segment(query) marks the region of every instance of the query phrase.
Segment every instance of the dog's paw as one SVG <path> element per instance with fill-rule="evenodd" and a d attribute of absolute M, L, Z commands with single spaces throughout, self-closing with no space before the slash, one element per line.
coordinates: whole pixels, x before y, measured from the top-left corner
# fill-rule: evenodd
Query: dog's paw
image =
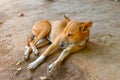
<path fill-rule="evenodd" d="M 34 70 L 37 66 L 37 64 L 33 62 L 34 63 L 30 63 L 28 66 L 28 70 Z"/>
<path fill-rule="evenodd" d="M 37 50 L 39 49 L 34 49 L 33 52 L 35 56 L 38 56 L 39 51 Z"/>
<path fill-rule="evenodd" d="M 28 54 L 24 54 L 24 60 L 28 60 L 29 56 Z"/>
<path fill-rule="evenodd" d="M 29 51 L 27 49 L 26 52 L 24 54 L 24 59 L 27 60 L 28 60 L 29 56 Z"/>
<path fill-rule="evenodd" d="M 31 47 L 27 46 L 26 45 L 26 49 L 27 49 L 24 54 L 24 59 L 27 60 L 28 60 L 31 50 L 32 52 Z"/>
<path fill-rule="evenodd" d="M 47 70 L 47 74 L 49 74 L 49 75 L 53 72 L 57 65 L 55 65 L 57 64 L 53 62 L 52 64 L 48 66 Z"/>

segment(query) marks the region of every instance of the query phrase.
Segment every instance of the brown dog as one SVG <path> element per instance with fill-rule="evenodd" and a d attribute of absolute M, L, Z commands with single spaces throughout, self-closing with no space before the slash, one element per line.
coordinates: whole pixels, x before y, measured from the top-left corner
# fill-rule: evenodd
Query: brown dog
<path fill-rule="evenodd" d="M 90 29 L 92 27 L 92 23 L 91 21 L 89 22 L 81 22 L 77 20 L 70 20 L 68 17 L 64 16 L 65 20 L 51 21 L 46 21 L 48 20 L 41 21 L 35 24 L 32 29 L 32 34 L 29 39 L 28 37 L 28 42 L 27 51 L 25 53 L 25 59 L 28 59 L 29 55 L 29 54 L 33 49 L 34 54 L 37 55 L 38 53 L 38 52 L 37 48 L 45 45 L 49 43 L 50 42 L 52 43 L 40 57 L 33 62 L 29 64 L 28 69 L 32 70 L 36 68 L 37 66 L 43 62 L 48 55 L 52 54 L 52 52 L 59 48 L 62 48 L 63 50 L 61 54 L 58 58 L 58 59 L 53 62 L 50 66 L 49 65 L 47 70 L 49 74 L 50 73 L 57 67 L 57 66 L 61 64 L 64 59 L 72 53 L 80 50 L 84 48 L 85 47 L 88 40 L 89 39 Z"/>

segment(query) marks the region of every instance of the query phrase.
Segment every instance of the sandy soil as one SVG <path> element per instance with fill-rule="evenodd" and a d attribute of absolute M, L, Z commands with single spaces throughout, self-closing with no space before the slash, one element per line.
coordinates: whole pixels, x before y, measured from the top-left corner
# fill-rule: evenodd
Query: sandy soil
<path fill-rule="evenodd" d="M 49 77 L 50 80 L 120 80 L 120 2 L 119 1 L 118 2 L 112 1 L 112 0 L 0 0 L 0 80 L 40 80 L 40 77 L 46 75 L 46 69 L 49 64 L 52 63 L 59 55 L 61 51 L 57 51 L 57 53 L 55 54 L 46 59 L 46 61 L 42 64 L 36 70 L 31 72 L 27 70 L 27 67 L 30 62 L 34 61 L 37 57 L 36 57 L 32 53 L 29 61 L 23 61 L 23 54 L 25 50 L 25 45 L 26 45 L 26 36 L 31 31 L 31 28 L 34 23 L 42 19 L 56 20 L 56 19 L 63 19 L 62 15 L 65 14 L 70 17 L 71 19 L 77 19 L 81 21 L 93 21 L 94 24 L 91 33 L 90 40 L 87 47 L 84 49 L 69 56 L 61 65 L 61 66 L 57 69 L 56 70 L 53 75 Z M 39 50 L 39 54 L 42 54 L 42 52 L 44 52 L 46 48 L 50 45 L 43 47 L 42 49 Z M 18 61 L 23 61 L 20 65 L 16 66 L 17 63 L 18 63 Z M 23 69 L 21 71 L 17 72 L 17 70 L 19 68 Z M 19 16 L 21 13 L 24 13 L 24 16 Z M 4 22 L 2 23 L 2 21 Z"/>

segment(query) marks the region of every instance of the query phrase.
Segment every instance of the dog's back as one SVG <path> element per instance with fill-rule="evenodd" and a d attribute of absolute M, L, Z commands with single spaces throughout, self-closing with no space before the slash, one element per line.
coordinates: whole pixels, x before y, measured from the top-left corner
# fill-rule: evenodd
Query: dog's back
<path fill-rule="evenodd" d="M 49 22 L 51 23 L 51 30 L 49 35 L 48 36 L 48 40 L 51 40 L 49 41 L 54 42 L 55 38 L 60 34 L 61 34 L 61 31 L 62 33 L 67 24 L 66 20 L 56 20 L 58 21 L 53 21 Z"/>

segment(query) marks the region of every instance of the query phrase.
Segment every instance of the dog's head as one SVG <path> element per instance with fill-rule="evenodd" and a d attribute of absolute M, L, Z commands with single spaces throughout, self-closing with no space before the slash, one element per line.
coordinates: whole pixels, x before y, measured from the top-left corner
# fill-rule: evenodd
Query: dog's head
<path fill-rule="evenodd" d="M 81 42 L 85 41 L 86 43 L 86 41 L 89 37 L 90 29 L 92 26 L 92 22 L 91 21 L 89 22 L 80 22 L 77 20 L 72 20 L 70 21 L 69 21 L 65 29 L 64 30 L 61 42 L 60 43 L 60 47 L 66 47 L 73 44 L 73 45 L 78 44 Z"/>

